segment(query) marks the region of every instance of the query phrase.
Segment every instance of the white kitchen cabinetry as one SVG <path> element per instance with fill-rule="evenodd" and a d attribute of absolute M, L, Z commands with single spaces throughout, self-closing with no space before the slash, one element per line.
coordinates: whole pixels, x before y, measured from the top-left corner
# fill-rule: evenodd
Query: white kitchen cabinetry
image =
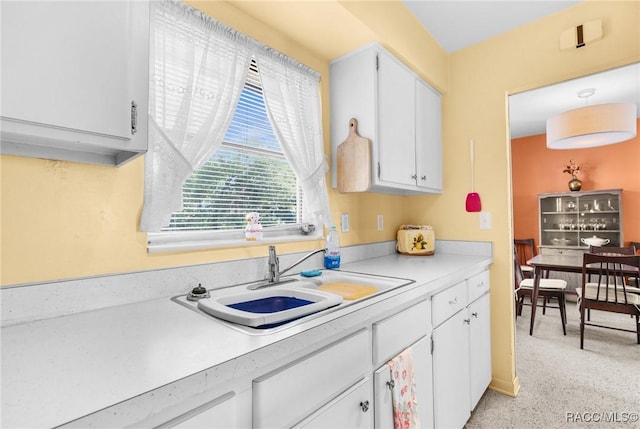
<path fill-rule="evenodd" d="M 149 2 L 132 0 L 115 2 L 106 1 L 34 2 L 2 2 L 2 78 L 1 131 L 2 153 L 6 154 L 112 165 L 120 165 L 147 151 L 149 32 Z"/>
<path fill-rule="evenodd" d="M 441 111 L 441 97 L 436 91 L 421 80 L 416 79 L 416 144 L 415 148 L 416 154 L 415 163 L 417 187 L 426 192 L 437 193 L 442 193 L 442 149 L 441 122 L 442 118 Z"/>
<path fill-rule="evenodd" d="M 409 194 L 442 192 L 441 125 L 441 96 L 395 57 L 377 44 L 372 44 L 338 59 L 330 63 L 332 184 L 337 185 L 337 148 L 348 136 L 350 118 L 358 119 L 358 133 L 372 141 L 372 166 L 354 165 L 349 168 L 371 168 L 372 182 L 369 191 L 387 193 Z"/>
<path fill-rule="evenodd" d="M 462 428 L 470 416 L 471 412 L 486 389 L 491 379 L 490 332 L 489 307 L 489 276 L 487 270 L 434 296 L 432 300 L 433 306 L 433 368 L 435 428 Z"/>
<path fill-rule="evenodd" d="M 433 428 L 433 402 L 432 363 L 430 347 L 431 343 L 431 335 L 422 338 L 411 346 L 414 363 L 414 374 L 416 386 L 417 406 L 420 423 L 420 428 Z M 374 372 L 374 387 L 375 409 L 374 428 L 379 429 L 393 428 L 393 415 L 392 390 L 398 388 L 393 383 L 389 365 L 385 364 Z"/>
<path fill-rule="evenodd" d="M 468 306 L 468 314 L 470 320 L 469 329 L 470 361 L 470 391 L 471 409 L 473 410 L 484 393 L 491 380 L 492 373 L 491 368 L 490 314 L 490 296 L 487 292 Z"/>
<path fill-rule="evenodd" d="M 371 355 L 371 332 L 367 329 L 363 329 L 350 336 L 298 360 L 258 378 L 253 381 L 253 428 L 271 428 L 290 427 L 297 424 L 307 427 L 345 427 L 345 421 L 358 423 L 356 427 L 371 427 L 372 412 L 369 408 L 372 402 L 371 385 L 367 373 L 370 369 Z M 355 386 L 354 393 L 342 394 Z M 368 387 L 359 388 L 359 381 L 364 381 L 363 385 Z"/>
<path fill-rule="evenodd" d="M 373 333 L 374 364 L 377 369 L 374 374 L 374 393 L 375 429 L 393 428 L 392 390 L 399 388 L 393 385 L 389 364 L 385 363 L 407 348 L 411 348 L 414 366 L 414 378 L 416 387 L 417 407 L 421 428 L 433 428 L 433 396 L 431 342 L 430 301 L 423 301 L 395 315 L 373 324 Z"/>

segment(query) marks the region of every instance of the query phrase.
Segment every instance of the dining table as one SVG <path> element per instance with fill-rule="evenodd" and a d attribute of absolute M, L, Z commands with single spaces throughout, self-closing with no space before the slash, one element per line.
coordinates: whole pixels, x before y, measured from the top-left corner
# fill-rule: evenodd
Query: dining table
<path fill-rule="evenodd" d="M 550 271 L 563 272 L 582 273 L 583 259 L 582 254 L 544 254 L 540 253 L 527 261 L 527 264 L 534 268 L 534 279 L 531 299 L 532 303 L 530 326 L 530 335 L 533 335 L 533 331 L 537 306 L 540 280 L 544 274 Z"/>
<path fill-rule="evenodd" d="M 540 280 L 544 275 L 547 276 L 549 271 L 577 273 L 582 273 L 583 265 L 583 254 L 572 253 L 568 254 L 545 254 L 539 253 L 526 262 L 534 268 L 534 279 L 531 299 L 532 301 L 532 306 L 530 325 L 530 335 L 533 335 L 533 331 L 537 306 Z M 629 271 L 628 274 L 634 274 L 636 271 Z"/>

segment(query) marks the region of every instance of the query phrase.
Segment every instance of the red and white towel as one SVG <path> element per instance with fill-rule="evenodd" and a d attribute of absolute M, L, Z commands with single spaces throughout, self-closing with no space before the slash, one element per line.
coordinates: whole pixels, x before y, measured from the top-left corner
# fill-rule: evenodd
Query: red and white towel
<path fill-rule="evenodd" d="M 391 373 L 391 378 L 394 383 L 392 394 L 394 425 L 394 429 L 416 429 L 420 427 L 419 417 L 417 409 L 417 403 L 416 386 L 414 372 L 414 366 L 412 349 L 408 348 L 395 357 L 391 359 L 388 363 Z"/>

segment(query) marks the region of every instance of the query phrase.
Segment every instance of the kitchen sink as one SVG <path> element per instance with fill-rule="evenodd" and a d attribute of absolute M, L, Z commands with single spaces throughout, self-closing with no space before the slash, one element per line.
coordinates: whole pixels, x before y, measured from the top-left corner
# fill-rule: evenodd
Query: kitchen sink
<path fill-rule="evenodd" d="M 216 295 L 198 301 L 197 307 L 204 312 L 213 316 L 227 321 L 245 326 L 264 329 L 274 327 L 326 309 L 340 304 L 343 300 L 340 295 L 309 289 L 294 287 L 273 286 L 269 288 L 258 290 L 241 291 L 237 293 Z"/>
<path fill-rule="evenodd" d="M 313 277 L 304 276 L 300 274 L 282 277 L 277 284 L 271 284 L 264 281 L 259 281 L 218 289 L 211 289 L 205 298 L 192 300 L 186 295 L 173 297 L 172 300 L 207 317 L 214 317 L 228 326 L 249 334 L 266 334 L 275 332 L 338 309 L 412 283 L 410 279 L 400 278 L 337 270 L 320 270 L 312 272 Z"/>

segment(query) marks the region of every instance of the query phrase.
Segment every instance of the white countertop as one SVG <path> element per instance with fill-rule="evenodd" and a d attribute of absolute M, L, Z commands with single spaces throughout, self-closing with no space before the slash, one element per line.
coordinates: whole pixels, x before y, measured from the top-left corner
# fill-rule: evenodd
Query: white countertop
<path fill-rule="evenodd" d="M 491 263 L 491 257 L 437 253 L 427 257 L 390 255 L 342 265 L 342 270 L 414 279 L 415 283 L 381 295 L 359 305 L 353 305 L 302 324 L 267 335 L 248 335 L 210 318 L 205 317 L 166 298 L 161 298 L 9 326 L 2 329 L 2 427 L 50 427 L 63 424 L 207 370 L 230 367 L 233 371 L 210 378 L 209 383 L 224 381 L 258 366 L 254 355 L 259 352 L 276 358 L 288 352 L 275 345 L 287 341 L 287 347 L 304 349 L 305 343 L 334 335 L 341 323 L 355 323 L 357 316 L 372 317 L 362 310 L 380 301 L 398 304 L 415 298 L 416 294 L 432 294 L 485 268 Z"/>

